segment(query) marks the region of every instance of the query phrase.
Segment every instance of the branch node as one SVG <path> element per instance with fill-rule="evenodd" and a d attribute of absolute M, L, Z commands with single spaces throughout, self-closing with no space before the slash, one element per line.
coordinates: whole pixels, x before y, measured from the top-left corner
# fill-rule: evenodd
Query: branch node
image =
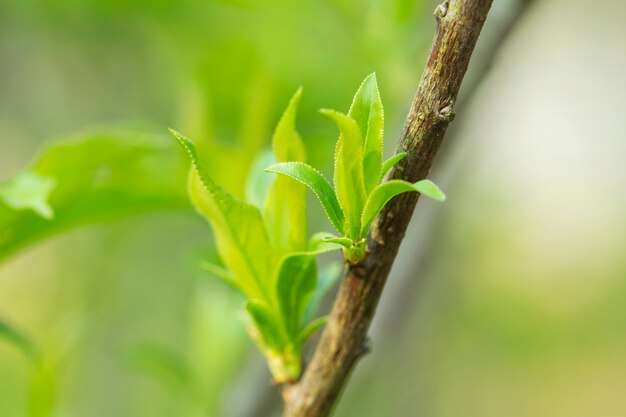
<path fill-rule="evenodd" d="M 355 355 L 357 359 L 362 357 L 368 354 L 372 351 L 372 341 L 370 337 L 366 336 L 362 341 L 358 348 L 358 349 L 355 353 Z"/>
<path fill-rule="evenodd" d="M 445 17 L 448 11 L 449 5 L 449 1 L 447 0 L 435 7 L 434 15 L 436 19 L 438 22 Z"/>
<path fill-rule="evenodd" d="M 449 123 L 453 121 L 456 115 L 453 109 L 454 104 L 455 103 L 451 102 L 440 109 L 436 111 L 436 115 L 439 120 L 443 122 Z"/>
<path fill-rule="evenodd" d="M 357 263 L 356 264 L 348 263 L 348 268 L 353 275 L 357 278 L 362 279 L 366 278 L 367 274 L 367 270 L 365 266 L 363 261 Z"/>

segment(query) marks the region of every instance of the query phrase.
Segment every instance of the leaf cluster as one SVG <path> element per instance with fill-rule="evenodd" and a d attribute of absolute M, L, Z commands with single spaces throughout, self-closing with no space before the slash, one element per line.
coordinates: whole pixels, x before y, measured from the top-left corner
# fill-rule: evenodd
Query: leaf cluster
<path fill-rule="evenodd" d="M 359 88 L 347 115 L 333 110 L 321 111 L 335 122 L 340 132 L 335 151 L 334 187 L 329 183 L 320 172 L 305 163 L 305 148 L 295 126 L 296 112 L 302 90 L 296 92 L 276 127 L 272 142 L 272 152 L 261 155 L 253 168 L 247 191 L 247 201 L 236 198 L 216 183 L 203 167 L 194 143 L 175 130 L 170 131 L 190 157 L 192 164 L 189 176 L 189 193 L 194 206 L 211 224 L 216 239 L 217 249 L 224 267 L 206 262 L 203 267 L 212 274 L 225 280 L 246 296 L 246 312 L 250 318 L 249 332 L 265 356 L 275 381 L 279 384 L 295 380 L 300 376 L 302 347 L 309 336 L 324 323 L 324 318 L 311 320 L 314 305 L 319 299 L 319 289 L 327 284 L 318 285 L 316 257 L 321 252 L 342 248 L 348 263 L 358 263 L 366 257 L 365 239 L 372 222 L 388 201 L 398 194 L 415 191 L 441 201 L 446 197 L 431 181 L 423 180 L 413 184 L 399 179 L 380 183 L 386 172 L 407 155 L 399 154 L 384 162 L 382 158 L 384 115 L 375 75 L 371 74 L 365 79 Z M 323 232 L 314 234 L 307 245 L 306 210 L 306 196 L 307 186 L 316 195 L 339 236 Z M 264 171 L 282 174 L 273 178 L 258 168 L 270 164 Z"/>
<path fill-rule="evenodd" d="M 442 202 L 446 197 L 435 184 L 428 180 L 423 180 L 413 183 L 400 180 L 393 180 L 381 183 L 385 175 L 393 166 L 406 157 L 405 153 L 398 154 L 384 162 L 382 158 L 383 144 L 384 113 L 375 75 L 371 74 L 364 80 L 356 93 L 347 115 L 333 110 L 323 109 L 321 113 L 333 120 L 337 126 L 340 133 L 335 149 L 334 160 L 334 188 L 319 171 L 303 162 L 295 160 L 287 162 L 280 162 L 269 167 L 267 171 L 277 173 L 291 178 L 307 186 L 317 197 L 339 236 L 329 235 L 323 236 L 324 241 L 342 246 L 347 262 L 357 263 L 365 258 L 365 241 L 370 227 L 377 215 L 393 197 L 406 192 L 417 192 Z"/>
<path fill-rule="evenodd" d="M 276 383 L 283 383 L 297 379 L 301 371 L 301 353 L 303 345 L 310 335 L 324 323 L 324 319 L 311 320 L 311 303 L 317 288 L 317 271 L 316 256 L 323 248 L 309 247 L 307 243 L 306 212 L 305 202 L 306 188 L 301 184 L 279 177 L 269 184 L 253 174 L 249 195 L 251 202 L 238 199 L 226 191 L 207 174 L 201 163 L 195 144 L 177 131 L 170 131 L 188 154 L 192 163 L 189 176 L 189 193 L 194 206 L 211 224 L 216 240 L 218 252 L 225 267 L 208 263 L 203 266 L 215 275 L 224 279 L 243 293 L 246 298 L 246 310 L 250 318 L 249 332 L 265 356 Z M 305 148 L 295 126 L 296 113 L 301 94 L 299 89 L 290 102 L 276 128 L 272 141 L 273 161 L 305 160 Z M 262 160 L 268 161 L 266 154 Z"/>

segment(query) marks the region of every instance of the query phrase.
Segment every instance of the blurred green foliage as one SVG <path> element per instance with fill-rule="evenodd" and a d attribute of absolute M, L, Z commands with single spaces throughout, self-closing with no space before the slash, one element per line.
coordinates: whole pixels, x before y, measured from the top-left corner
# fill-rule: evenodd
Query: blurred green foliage
<path fill-rule="evenodd" d="M 56 182 L 48 201 L 54 217 L 49 221 L 32 211 L 2 207 L 2 257 L 75 226 L 114 220 L 129 214 L 189 207 L 181 198 L 185 188 L 179 164 L 180 153 L 171 151 L 172 143 L 161 140 L 166 126 L 176 126 L 199 141 L 199 149 L 211 175 L 235 196 L 243 197 L 249 168 L 268 142 L 282 104 L 299 84 L 307 87 L 307 98 L 299 123 L 306 135 L 306 147 L 312 163 L 322 166 L 336 136 L 315 110 L 323 105 L 345 108 L 356 80 L 377 69 L 386 81 L 389 107 L 395 109 L 409 97 L 415 81 L 413 63 L 425 53 L 421 45 L 431 34 L 420 30 L 418 23 L 429 16 L 422 7 L 407 1 L 355 3 L 351 2 L 153 1 L 7 1 L 0 3 L 0 58 L 0 86 L 4 93 L 0 103 L 0 135 L 5 162 L 0 171 L 5 178 L 15 177 L 20 171 L 31 172 Z M 106 345 L 125 353 L 113 362 L 130 365 L 113 373 L 145 372 L 149 380 L 170 380 L 161 386 L 170 394 L 151 404 L 136 399 L 147 389 L 130 382 L 115 384 L 125 388 L 133 403 L 103 404 L 108 395 L 93 395 L 105 381 L 79 386 L 87 375 L 110 375 L 102 366 L 101 339 L 120 312 L 125 279 L 135 279 L 137 287 L 154 288 L 177 275 L 190 275 L 189 267 L 174 263 L 163 268 L 142 242 L 149 236 L 136 217 L 108 228 L 129 237 L 143 231 L 130 258 L 100 242 L 110 240 L 94 232 L 71 235 L 49 261 L 60 281 L 40 283 L 50 291 L 57 286 L 67 294 L 62 297 L 42 294 L 46 307 L 26 316 L 19 311 L 27 305 L 8 304 L 3 296 L 0 312 L 34 336 L 48 365 L 44 374 L 25 374 L 0 359 L 0 370 L 18 382 L 10 387 L 0 382 L 0 414 L 57 415 L 89 410 L 89 415 L 155 415 L 155 409 L 178 410 L 176 415 L 213 415 L 225 406 L 219 399 L 239 370 L 247 342 L 237 330 L 238 297 L 217 283 L 207 292 L 205 278 L 188 283 L 186 296 L 168 301 L 169 309 L 142 313 L 158 317 L 172 317 L 171 308 L 184 308 L 181 343 L 172 343 L 167 331 L 149 335 L 136 327 L 144 320 L 125 322 Z M 66 338 L 56 326 L 43 331 L 37 314 L 54 318 L 88 316 L 90 330 L 83 338 Z M 192 265 L 213 256 L 205 234 L 197 233 L 184 247 L 195 247 Z M 41 406 L 24 408 L 30 401 L 20 386 L 33 385 L 47 400 L 30 399 Z M 73 346 L 72 364 L 58 365 L 58 344 Z M 25 168 L 42 141 L 52 136 L 75 136 L 49 145 Z M 158 232 L 161 252 L 176 245 L 175 234 Z M 92 259 L 97 246 L 104 262 L 76 262 L 77 251 Z M 23 256 L 5 266 L 5 273 L 14 276 Z M 116 127 L 80 135 L 73 132 L 103 125 Z M 136 305 L 148 306 L 144 295 L 133 292 Z M 193 395 L 180 395 L 180 387 L 193 386 Z M 313 212 L 310 220 L 319 223 L 324 214 Z M 70 400 L 79 393 L 91 403 Z M 113 342 L 128 331 L 139 334 Z M 133 239 L 126 238 L 123 247 L 132 247 Z"/>
<path fill-rule="evenodd" d="M 149 138 L 136 134 L 94 133 L 72 140 L 54 143 L 44 148 L 29 168 L 3 187 L 0 184 L 0 195 L 5 197 L 5 204 L 0 206 L 0 260 L 31 243 L 74 226 L 92 222 L 112 220 L 119 216 L 142 212 L 185 207 L 183 184 L 184 170 L 179 157 L 170 143 Z M 22 204 L 10 204 L 28 190 L 36 194 L 21 196 Z"/>
<path fill-rule="evenodd" d="M 0 342 L 0 416 L 108 417 L 113 416 L 252 416 L 264 402 L 262 417 L 272 415 L 274 398 L 256 394 L 270 376 L 257 370 L 261 357 L 252 350 L 241 325 L 241 297 L 199 268 L 201 261 L 215 261 L 215 252 L 205 225 L 193 215 L 185 196 L 183 160 L 165 130 L 172 125 L 196 139 L 209 174 L 236 196 L 243 197 L 250 165 L 265 166 L 255 158 L 266 149 L 284 103 L 300 84 L 306 89 L 298 122 L 311 164 L 329 174 L 332 168 L 326 159 L 337 135 L 316 111 L 323 106 L 346 110 L 356 82 L 376 70 L 385 104 L 387 144 L 394 146 L 433 34 L 432 2 L 400 0 L 335 1 L 169 0 L 2 0 L 0 6 L 0 176 L 3 183 L 27 171 L 55 181 L 49 199 L 54 219 L 50 220 L 0 201 L 0 323 L 6 323 Z M 429 282 L 418 289 L 406 287 L 392 304 L 408 306 L 401 316 L 388 319 L 370 357 L 358 369 L 336 413 L 344 417 L 372 415 L 488 416 L 559 416 L 620 415 L 624 409 L 626 331 L 623 246 L 571 255 L 569 234 L 560 247 L 547 247 L 541 223 L 532 231 L 515 201 L 515 191 L 480 186 L 451 189 L 445 224 L 433 245 L 428 269 L 408 282 Z M 38 362 L 29 361 L 9 340 L 23 347 L 25 337 L 37 352 Z M 320 225 L 325 221 L 323 211 L 313 204 L 309 224 Z M 413 260 L 416 245 L 409 239 L 402 250 Z M 465 174 L 474 173 L 485 161 L 481 158 Z M 123 178 L 105 168 L 112 163 Z M 391 283 L 403 273 L 400 264 Z M 624 225 L 612 224 L 612 233 Z"/>

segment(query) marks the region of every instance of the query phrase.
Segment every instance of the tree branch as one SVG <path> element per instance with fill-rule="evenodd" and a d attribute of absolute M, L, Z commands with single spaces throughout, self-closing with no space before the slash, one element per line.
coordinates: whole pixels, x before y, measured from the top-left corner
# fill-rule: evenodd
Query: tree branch
<path fill-rule="evenodd" d="M 442 210 L 432 209 L 427 213 L 421 213 L 419 225 L 420 235 L 411 237 L 409 244 L 417 246 L 417 253 L 410 254 L 410 259 L 405 259 L 400 270 L 395 270 L 394 277 L 400 274 L 397 284 L 392 288 L 386 287 L 386 297 L 393 299 L 393 303 L 387 303 L 385 314 L 381 317 L 382 311 L 378 310 L 377 317 L 378 337 L 393 337 L 405 329 L 406 325 L 398 326 L 389 325 L 402 318 L 412 310 L 415 296 L 424 283 L 422 279 L 415 279 L 414 271 L 419 268 L 420 275 L 427 276 L 436 258 L 435 253 L 440 247 L 442 234 L 438 233 L 451 207 Z M 518 24 L 524 20 L 535 0 L 517 0 L 510 8 L 510 12 L 505 15 L 492 15 L 487 25 L 492 25 L 489 34 L 482 32 L 480 48 L 484 51 L 480 56 L 473 54 L 471 71 L 477 75 L 472 78 L 465 78 L 461 92 L 455 106 L 457 113 L 463 113 L 465 109 L 471 107 L 473 97 L 486 80 L 500 53 Z M 451 126 L 437 154 L 437 164 L 431 171 L 430 177 L 434 172 L 439 184 L 444 186 L 447 193 L 455 195 L 454 180 L 462 169 L 463 162 L 453 163 L 454 154 L 463 153 L 462 149 L 451 147 L 459 135 L 459 126 Z M 440 176 L 435 172 L 445 167 Z M 395 262 L 402 261 L 397 258 Z M 407 245 L 406 241 L 402 244 Z"/>
<path fill-rule="evenodd" d="M 410 220 L 419 196 L 415 193 L 407 193 L 394 198 L 380 214 L 372 228 L 368 240 L 368 256 L 365 261 L 348 270 L 340 288 L 329 319 L 310 363 L 300 381 L 284 388 L 285 417 L 325 417 L 329 415 L 355 363 L 367 350 L 367 333 L 391 267 Z M 473 50 L 493 0 L 450 0 L 436 7 L 435 16 L 438 22 L 436 35 L 398 147 L 398 152 L 407 152 L 407 156 L 388 176 L 393 179 L 402 179 L 413 182 L 426 177 L 448 126 L 454 117 L 454 105 Z"/>

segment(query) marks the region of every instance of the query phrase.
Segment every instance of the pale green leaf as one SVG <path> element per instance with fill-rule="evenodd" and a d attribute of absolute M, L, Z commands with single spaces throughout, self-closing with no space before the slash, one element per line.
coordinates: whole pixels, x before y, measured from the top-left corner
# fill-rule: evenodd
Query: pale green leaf
<path fill-rule="evenodd" d="M 405 152 L 401 152 L 393 156 L 384 162 L 380 178 L 381 182 L 387 173 L 387 172 L 399 162 L 404 159 L 407 155 L 407 153 Z"/>
<path fill-rule="evenodd" d="M 265 220 L 270 238 L 279 256 L 294 251 L 302 251 L 306 249 L 307 232 L 306 221 L 306 188 L 303 184 L 280 176 L 275 177 L 265 174 L 269 179 L 274 181 L 269 193 L 264 209 L 263 216 Z M 302 91 L 301 87 L 291 99 L 276 128 L 272 141 L 273 150 L 276 162 L 305 161 L 306 157 L 304 145 L 296 129 L 296 114 Z M 269 162 L 266 166 L 272 165 Z"/>
<path fill-rule="evenodd" d="M 304 161 L 306 157 L 305 147 L 296 129 L 296 118 L 298 106 L 302 95 L 302 88 L 300 87 L 291 99 L 280 120 L 275 130 L 272 140 L 272 146 L 274 153 L 277 162 Z"/>
<path fill-rule="evenodd" d="M 421 194 L 430 198 L 436 201 L 442 202 L 445 201 L 446 197 L 445 195 L 437 185 L 429 180 L 425 179 L 419 181 L 414 184 L 415 189 Z"/>
<path fill-rule="evenodd" d="M 384 128 L 384 116 L 383 107 L 379 92 L 375 72 L 366 77 L 355 94 L 348 116 L 355 120 L 360 129 L 364 143 L 363 161 L 364 183 L 367 196 L 378 183 L 381 175 L 382 165 L 383 132 Z"/>
<path fill-rule="evenodd" d="M 344 237 L 330 236 L 328 236 L 323 238 L 324 242 L 338 244 L 344 247 L 349 248 L 352 246 L 353 242 L 351 239 Z"/>
<path fill-rule="evenodd" d="M 369 198 L 363 211 L 362 222 L 361 236 L 365 236 L 375 218 L 382 209 L 393 197 L 406 192 L 419 192 L 429 197 L 439 201 L 443 201 L 445 196 L 434 183 L 428 180 L 423 180 L 414 184 L 400 180 L 392 180 L 381 184 L 375 188 Z"/>
<path fill-rule="evenodd" d="M 44 177 L 31 172 L 24 172 L 9 180 L 0 184 L 0 199 L 6 204 L 16 210 L 31 209 L 40 216 L 46 219 L 52 219 L 54 214 L 48 202 L 50 195 L 56 184 L 52 178 Z"/>
<path fill-rule="evenodd" d="M 31 210 L 16 210 L 0 201 L 0 260 L 31 244 L 74 227 L 87 224 L 113 220 L 125 216 L 150 211 L 180 209 L 190 206 L 185 191 L 186 171 L 183 158 L 176 150 L 174 143 L 165 137 L 118 131 L 85 133 L 69 139 L 52 141 L 43 148 L 25 171 L 45 180 L 34 188 L 45 186 L 48 178 L 56 184 L 50 193 L 47 203 L 55 217 L 46 220 Z"/>
<path fill-rule="evenodd" d="M 318 199 L 332 224 L 339 233 L 343 233 L 344 215 L 336 196 L 331 186 L 321 173 L 310 166 L 300 162 L 286 162 L 273 165 L 267 168 L 266 171 L 285 175 L 305 185 L 311 189 Z"/>
<path fill-rule="evenodd" d="M 280 308 L 280 314 L 283 319 L 286 331 L 291 340 L 296 340 L 302 328 L 304 319 L 304 314 L 309 301 L 316 288 L 317 274 L 317 269 L 315 253 L 300 253 L 286 256 L 282 261 L 279 268 L 276 291 Z"/>
<path fill-rule="evenodd" d="M 200 213 L 204 215 L 213 227 L 219 254 L 226 267 L 232 272 L 238 285 L 249 298 L 256 298 L 264 300 L 271 300 L 269 288 L 273 288 L 273 282 L 267 282 L 267 277 L 271 277 L 275 263 L 274 256 L 261 216 L 259 209 L 252 205 L 236 199 L 220 187 L 209 177 L 205 174 L 198 159 L 194 143 L 177 132 L 170 130 L 173 135 L 190 156 L 192 163 L 192 167 L 190 171 L 189 192 L 193 203 Z"/>
<path fill-rule="evenodd" d="M 305 327 L 300 333 L 298 339 L 299 344 L 303 344 L 318 330 L 325 325 L 328 321 L 328 317 L 324 316 L 316 319 L 308 323 Z"/>
<path fill-rule="evenodd" d="M 337 143 L 335 155 L 335 163 L 334 182 L 337 198 L 344 213 L 346 226 L 342 234 L 351 238 L 356 238 L 360 228 L 360 214 L 364 206 L 366 197 L 363 172 L 363 143 L 360 130 L 356 122 L 348 116 L 333 110 L 321 110 L 322 114 L 326 115 L 335 121 L 340 131 L 339 139 Z"/>
<path fill-rule="evenodd" d="M 336 236 L 330 233 L 326 232 L 318 232 L 313 235 L 309 240 L 308 249 L 309 252 L 323 253 L 327 252 L 341 249 L 343 246 L 337 243 L 327 241 L 327 238 L 335 238 Z"/>

